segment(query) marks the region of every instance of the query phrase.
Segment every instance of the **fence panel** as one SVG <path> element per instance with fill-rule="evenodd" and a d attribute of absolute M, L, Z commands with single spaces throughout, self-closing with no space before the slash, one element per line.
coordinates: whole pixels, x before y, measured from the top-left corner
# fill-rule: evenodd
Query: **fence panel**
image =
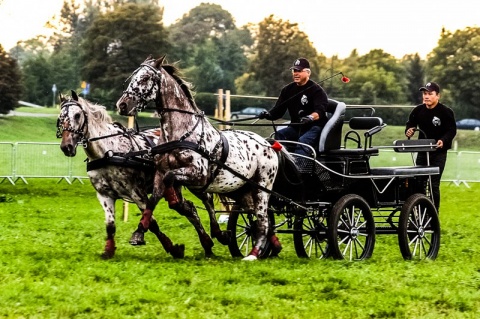
<path fill-rule="evenodd" d="M 83 179 L 88 179 L 85 160 L 86 156 L 79 144 L 76 157 L 67 157 L 61 152 L 59 143 L 46 143 L 24 142 L 11 143 L 9 142 L 0 142 L 0 183 L 7 180 L 14 185 L 16 180 L 21 179 L 26 183 L 26 178 L 56 178 L 65 179 L 69 184 L 75 180 L 82 182 Z M 450 181 L 457 185 L 464 184 L 468 186 L 468 182 L 480 182 L 480 152 L 464 151 L 459 152 L 453 151 L 449 151 L 446 166 L 442 177 L 442 181 Z M 370 161 L 371 167 L 387 166 L 409 166 L 413 165 L 413 161 L 411 153 L 397 153 L 390 149 L 381 149 L 378 156 L 372 156 Z"/>
<path fill-rule="evenodd" d="M 14 185 L 14 147 L 15 149 L 14 143 L 4 142 L 0 142 L 0 182 L 7 180 Z"/>
<path fill-rule="evenodd" d="M 64 156 L 59 148 L 59 143 L 45 143 L 23 142 L 16 143 L 15 166 L 15 176 L 18 178 L 43 178 L 47 177 L 60 178 L 64 178 L 68 179 L 70 174 L 70 158 Z"/>
<path fill-rule="evenodd" d="M 457 180 L 461 182 L 480 182 L 480 152 L 464 151 L 459 151 L 457 159 L 458 159 Z"/>

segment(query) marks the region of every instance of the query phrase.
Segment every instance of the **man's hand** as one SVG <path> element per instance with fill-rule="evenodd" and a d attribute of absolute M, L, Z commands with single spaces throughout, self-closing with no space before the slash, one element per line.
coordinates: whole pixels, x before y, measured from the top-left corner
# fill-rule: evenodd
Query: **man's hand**
<path fill-rule="evenodd" d="M 271 118 L 271 114 L 267 111 L 263 111 L 258 115 L 258 119 L 265 119 L 270 120 Z"/>
<path fill-rule="evenodd" d="M 410 138 L 414 135 L 415 131 L 415 128 L 409 128 L 405 133 L 405 135 L 409 138 Z"/>
<path fill-rule="evenodd" d="M 314 119 L 312 115 L 308 115 L 308 116 L 303 117 L 300 119 L 300 123 L 305 124 L 307 124 L 313 122 Z"/>

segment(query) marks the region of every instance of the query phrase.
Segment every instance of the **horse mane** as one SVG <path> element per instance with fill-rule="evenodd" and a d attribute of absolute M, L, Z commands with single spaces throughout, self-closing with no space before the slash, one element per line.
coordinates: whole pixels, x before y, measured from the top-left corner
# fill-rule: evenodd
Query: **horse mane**
<path fill-rule="evenodd" d="M 175 65 L 171 64 L 167 64 L 163 65 L 162 63 L 161 67 L 171 76 L 175 79 L 175 80 L 180 86 L 186 95 L 190 103 L 193 107 L 199 111 L 200 110 L 196 104 L 194 98 L 194 93 L 191 88 L 194 87 L 192 83 L 187 81 L 183 78 L 179 69 Z"/>
<path fill-rule="evenodd" d="M 107 124 L 109 124 L 113 122 L 111 117 L 104 106 L 98 104 L 94 104 L 80 97 L 78 102 L 82 105 L 89 118 L 89 124 L 97 128 L 101 128 Z"/>

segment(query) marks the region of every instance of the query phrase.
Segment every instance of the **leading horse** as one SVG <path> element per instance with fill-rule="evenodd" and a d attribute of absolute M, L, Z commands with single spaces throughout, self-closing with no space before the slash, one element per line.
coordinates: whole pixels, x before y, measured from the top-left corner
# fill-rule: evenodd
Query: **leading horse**
<path fill-rule="evenodd" d="M 104 211 L 107 237 L 104 251 L 102 257 L 106 259 L 112 258 L 115 253 L 115 203 L 118 198 L 135 203 L 142 212 L 145 208 L 153 183 L 153 161 L 145 158 L 132 157 L 128 158 L 121 156 L 137 151 L 150 149 L 159 138 L 160 133 L 158 129 L 147 130 L 139 133 L 127 129 L 119 123 L 114 123 L 103 106 L 90 103 L 86 100 L 78 97 L 75 91 L 72 91 L 72 97 L 68 98 L 61 95 L 61 110 L 57 120 L 57 137 L 62 138 L 60 147 L 65 156 L 72 157 L 76 155 L 77 145 L 82 144 L 88 158 L 87 171 L 90 180 L 97 193 L 97 197 Z M 161 230 L 153 216 L 148 229 L 156 235 L 166 251 L 176 258 L 182 258 L 184 254 L 184 245 L 173 245 L 171 241 Z M 132 239 L 131 244 L 140 245 L 145 243 Z M 142 231 L 138 229 L 134 235 Z"/>
<path fill-rule="evenodd" d="M 147 228 L 158 198 L 165 197 L 170 207 L 189 218 L 198 218 L 194 205 L 182 196 L 181 187 L 185 186 L 205 203 L 211 203 L 205 207 L 209 213 L 212 236 L 227 235 L 220 232 L 211 198 L 215 194 L 231 198 L 245 211 L 255 213 L 257 220 L 257 232 L 255 245 L 244 260 L 256 260 L 266 249 L 267 245 L 272 245 L 272 253 L 278 253 L 281 249 L 281 245 L 271 230 L 267 213 L 269 199 L 278 168 L 278 154 L 264 138 L 252 132 L 237 130 L 218 131 L 207 119 L 195 103 L 188 82 L 184 81 L 174 65 L 163 64 L 165 56 L 153 60 L 150 55 L 129 78 L 130 82 L 117 103 L 117 109 L 121 115 L 134 115 L 145 108 L 148 102 L 154 101 L 160 118 L 160 127 L 162 131 L 162 142 L 153 150 L 156 168 L 153 194 L 141 219 Z M 210 237 L 205 236 L 201 241 L 206 252 L 210 252 L 213 243 Z"/>

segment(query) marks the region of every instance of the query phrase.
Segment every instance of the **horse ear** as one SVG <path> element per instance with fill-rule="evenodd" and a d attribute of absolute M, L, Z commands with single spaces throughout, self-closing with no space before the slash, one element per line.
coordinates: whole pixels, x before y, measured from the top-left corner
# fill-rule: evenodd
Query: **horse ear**
<path fill-rule="evenodd" d="M 65 96 L 61 93 L 59 93 L 60 102 L 62 103 L 63 102 L 66 100 Z"/>
<path fill-rule="evenodd" d="M 163 56 L 156 60 L 154 64 L 155 67 L 159 69 L 160 69 L 160 67 L 164 61 L 166 56 L 167 55 L 163 55 Z"/>
<path fill-rule="evenodd" d="M 72 96 L 73 99 L 78 102 L 78 97 L 77 93 L 73 90 L 71 90 Z"/>
<path fill-rule="evenodd" d="M 150 53 L 145 60 L 144 63 L 146 63 L 148 61 L 153 59 L 153 57 Z"/>

